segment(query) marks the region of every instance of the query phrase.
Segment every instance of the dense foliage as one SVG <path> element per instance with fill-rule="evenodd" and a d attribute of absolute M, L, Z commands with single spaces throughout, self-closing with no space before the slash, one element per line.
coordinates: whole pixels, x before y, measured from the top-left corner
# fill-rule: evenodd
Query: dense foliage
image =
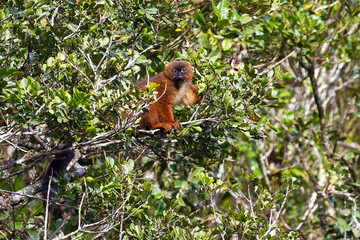
<path fill-rule="evenodd" d="M 11 0 L 0 3 L 0 226 L 0 239 L 268 239 L 355 239 L 360 238 L 359 181 L 360 153 L 359 91 L 360 55 L 360 4 L 357 0 L 323 1 L 262 1 L 223 0 L 201 1 L 128 0 L 78 1 Z M 173 60 L 188 60 L 194 67 L 194 82 L 205 96 L 201 103 L 193 107 L 175 106 L 174 113 L 183 126 L 177 131 L 166 135 L 158 131 L 135 130 L 136 125 L 148 102 L 156 100 L 153 85 L 142 93 L 132 84 L 163 71 L 165 64 Z M 52 156 L 59 151 L 58 144 L 64 144 L 81 153 L 80 165 L 58 180 L 61 187 L 55 212 L 51 215 L 43 210 L 39 183 Z"/>

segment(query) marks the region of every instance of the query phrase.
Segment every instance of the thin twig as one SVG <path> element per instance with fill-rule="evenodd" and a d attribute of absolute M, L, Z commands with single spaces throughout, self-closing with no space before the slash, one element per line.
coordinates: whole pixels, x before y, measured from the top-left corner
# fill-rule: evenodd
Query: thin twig
<path fill-rule="evenodd" d="M 159 44 L 155 44 L 153 45 L 152 45 L 147 48 L 141 52 L 137 55 L 131 60 L 129 62 L 126 66 L 125 69 L 126 70 L 135 63 L 138 58 L 143 54 L 149 50 L 153 48 L 157 45 Z"/>
<path fill-rule="evenodd" d="M 55 17 L 60 7 L 62 7 L 63 3 L 59 4 L 59 5 L 54 11 L 52 15 L 51 22 L 52 23 L 50 23 L 53 28 L 54 25 Z"/>
<path fill-rule="evenodd" d="M 285 196 L 279 210 L 278 210 L 274 221 L 272 222 L 271 223 L 268 229 L 264 234 L 261 239 L 262 239 L 266 236 L 272 231 L 274 230 L 273 228 L 278 220 L 281 213 L 284 207 L 287 200 L 288 196 L 291 191 L 289 188 L 289 184 L 286 188 L 286 191 Z M 271 219 L 270 220 L 271 222 Z"/>
<path fill-rule="evenodd" d="M 76 66 L 67 59 L 69 58 L 66 58 L 67 62 L 73 67 L 81 73 L 81 75 L 83 75 L 92 86 L 94 90 L 95 87 L 93 83 L 89 77 L 84 73 Z"/>
<path fill-rule="evenodd" d="M 53 175 L 53 171 L 52 169 L 48 185 L 48 188 L 46 200 L 45 219 L 44 230 L 44 240 L 47 240 L 47 231 L 48 227 L 49 213 L 49 206 L 50 198 L 51 184 Z"/>
<path fill-rule="evenodd" d="M 81 19 L 79 24 L 75 30 L 75 31 L 65 37 L 64 40 L 68 39 L 75 35 L 76 33 L 80 28 L 84 20 L 85 19 Z"/>

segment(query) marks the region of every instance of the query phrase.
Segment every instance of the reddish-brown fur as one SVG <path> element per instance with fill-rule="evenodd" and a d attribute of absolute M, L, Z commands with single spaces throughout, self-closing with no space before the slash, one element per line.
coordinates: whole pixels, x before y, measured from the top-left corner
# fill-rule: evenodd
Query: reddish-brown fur
<path fill-rule="evenodd" d="M 143 114 L 140 121 L 140 128 L 149 129 L 163 129 L 165 133 L 171 131 L 172 126 L 176 130 L 180 127 L 180 123 L 174 120 L 172 109 L 174 105 L 182 104 L 187 106 L 191 106 L 201 101 L 202 95 L 198 95 L 198 87 L 192 84 L 193 71 L 190 63 L 183 61 L 173 61 L 166 65 L 165 71 L 148 80 L 160 85 L 156 87 L 157 95 L 157 101 L 149 107 L 149 111 Z M 181 67 L 182 68 L 187 67 L 187 73 L 185 74 L 185 80 L 182 82 L 176 82 L 172 73 L 172 69 Z M 145 89 L 148 82 L 147 79 L 134 84 L 142 90 Z"/>

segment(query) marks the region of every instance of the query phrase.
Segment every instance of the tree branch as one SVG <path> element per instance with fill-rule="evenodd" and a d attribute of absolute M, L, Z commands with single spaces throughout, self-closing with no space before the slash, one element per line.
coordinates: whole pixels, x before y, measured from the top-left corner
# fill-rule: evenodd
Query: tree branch
<path fill-rule="evenodd" d="M 10 194 L 8 197 L 0 196 L 0 201 L 2 204 L 0 205 L 0 209 L 7 209 L 11 208 L 11 206 L 15 205 L 24 200 L 27 198 L 37 199 L 45 201 L 47 200 L 33 195 L 41 191 L 41 181 L 39 181 L 34 184 L 26 187 L 16 192 L 11 191 L 3 190 L 0 189 L 0 192 Z M 71 181 L 72 181 L 77 178 L 85 175 L 86 171 L 87 170 L 83 167 L 79 167 L 76 171 L 69 173 L 68 173 L 63 176 Z M 56 202 L 53 203 L 57 204 Z"/>

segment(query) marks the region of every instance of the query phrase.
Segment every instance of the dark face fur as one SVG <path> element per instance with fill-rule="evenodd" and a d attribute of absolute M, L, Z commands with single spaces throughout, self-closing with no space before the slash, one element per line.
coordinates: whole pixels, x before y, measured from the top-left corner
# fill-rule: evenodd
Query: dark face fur
<path fill-rule="evenodd" d="M 171 69 L 171 74 L 173 77 L 174 81 L 178 83 L 182 83 L 186 78 L 186 74 L 188 73 L 188 70 L 186 66 L 178 65 Z"/>
<path fill-rule="evenodd" d="M 191 81 L 193 74 L 192 68 L 190 63 L 185 61 L 173 61 L 166 65 L 165 69 L 165 73 L 169 79 L 170 79 L 176 83 L 181 84 L 186 81 Z"/>

